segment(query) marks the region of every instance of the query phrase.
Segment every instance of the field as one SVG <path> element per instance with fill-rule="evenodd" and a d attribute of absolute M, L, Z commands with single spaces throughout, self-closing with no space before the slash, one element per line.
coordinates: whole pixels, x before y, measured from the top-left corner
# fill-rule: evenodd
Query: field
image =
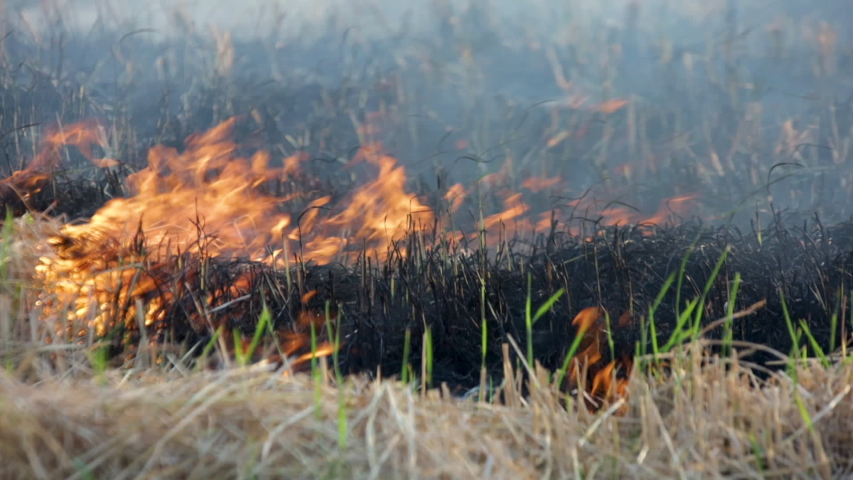
<path fill-rule="evenodd" d="M 528 3 L 428 1 L 407 8 L 382 2 L 254 3 L 206 8 L 166 3 L 152 8 L 103 2 L 10 2 L 0 6 L 0 199 L 5 215 L 0 231 L 0 478 L 845 478 L 853 473 L 853 219 L 853 82 L 853 18 L 842 0 L 573 1 Z"/>

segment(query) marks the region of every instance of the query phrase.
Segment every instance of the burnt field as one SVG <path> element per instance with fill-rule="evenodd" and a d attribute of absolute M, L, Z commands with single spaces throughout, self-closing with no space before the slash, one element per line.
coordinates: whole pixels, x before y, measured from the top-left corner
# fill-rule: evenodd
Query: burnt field
<path fill-rule="evenodd" d="M 650 430 L 646 400 L 675 426 L 703 401 L 678 403 L 683 376 L 701 378 L 710 399 L 718 375 L 730 399 L 784 389 L 792 436 L 754 438 L 753 425 L 738 423 L 732 438 L 749 445 L 723 466 L 709 453 L 672 453 L 671 440 L 651 453 L 655 467 L 641 466 L 651 447 L 624 422 L 602 450 L 604 460 L 528 464 L 521 476 L 651 476 L 708 470 L 716 475 L 831 476 L 850 471 L 849 439 L 832 428 L 816 434 L 814 424 L 833 414 L 849 398 L 849 344 L 853 327 L 853 169 L 849 160 L 853 120 L 853 45 L 842 2 L 791 2 L 772 6 L 759 2 L 600 2 L 537 3 L 521 14 L 502 4 L 427 3 L 408 16 L 381 6 L 321 7 L 299 15 L 268 5 L 253 26 L 197 18 L 191 9 L 163 7 L 164 16 L 125 18 L 104 5 L 95 10 L 58 4 L 7 5 L 0 56 L 0 202 L 7 213 L 0 241 L 0 336 L 15 392 L 49 380 L 184 375 L 265 375 L 298 383 L 309 373 L 319 420 L 321 397 L 353 383 L 355 395 L 437 395 L 525 413 L 531 403 L 547 410 L 550 423 L 586 429 L 581 445 L 604 423 L 641 418 L 643 432 Z M 126 459 L 99 470 L 92 443 L 82 439 L 81 462 L 101 474 L 145 472 L 173 461 Z M 486 447 L 445 474 L 488 473 L 496 461 Z M 387 465 L 370 456 L 369 475 L 413 473 L 411 450 Z M 336 461 L 358 465 L 339 422 Z M 76 461 L 55 453 L 46 471 L 72 473 Z M 824 385 L 831 400 L 802 399 L 797 389 Z M 15 474 L 37 470 L 32 455 L 22 450 Z M 292 476 L 314 475 L 321 467 L 306 456 Z M 338 421 L 365 406 L 341 403 Z M 709 400 L 704 415 L 720 415 L 719 404 Z"/>

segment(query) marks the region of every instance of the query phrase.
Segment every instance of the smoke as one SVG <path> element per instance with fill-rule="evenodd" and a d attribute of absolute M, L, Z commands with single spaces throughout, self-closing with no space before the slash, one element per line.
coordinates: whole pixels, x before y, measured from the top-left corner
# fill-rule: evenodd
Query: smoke
<path fill-rule="evenodd" d="M 524 2 L 508 0 L 372 0 L 204 1 L 163 0 L 156 2 L 70 0 L 6 3 L 5 30 L 22 34 L 55 53 L 58 24 L 64 33 L 61 56 L 84 75 L 102 68 L 103 57 L 125 69 L 133 62 L 136 74 L 164 77 L 163 66 L 185 62 L 193 38 L 211 39 L 228 31 L 235 46 L 234 75 L 256 80 L 254 85 L 295 72 L 329 87 L 355 81 L 367 85 L 393 77 L 396 68 L 416 92 L 417 102 L 405 106 L 410 129 L 418 130 L 417 142 L 397 141 L 395 154 L 415 172 L 430 172 L 440 166 L 462 182 L 478 178 L 511 155 L 520 168 L 569 177 L 576 192 L 611 181 L 606 175 L 625 162 L 655 160 L 654 172 L 640 181 L 628 181 L 636 196 L 655 206 L 664 197 L 702 189 L 703 170 L 728 169 L 703 195 L 719 211 L 743 204 L 766 204 L 769 196 L 779 206 L 802 210 L 821 209 L 840 218 L 850 214 L 848 184 L 853 178 L 847 159 L 832 156 L 844 147 L 833 143 L 825 118 L 828 104 L 847 101 L 850 94 L 851 14 L 845 0 L 535 0 Z M 554 152 L 539 148 L 554 108 L 580 96 L 591 106 L 614 98 L 628 100 L 640 111 L 651 111 L 637 133 L 629 121 L 591 116 L 587 128 L 599 135 L 612 127 L 606 152 L 591 144 L 583 150 Z M 162 90 L 161 78 L 147 82 L 140 80 L 121 94 L 131 96 L 135 105 L 144 105 Z M 184 73 L 167 86 L 175 91 L 190 92 L 200 84 L 192 73 Z M 445 141 L 476 136 L 479 144 L 465 154 L 446 148 Z M 777 147 L 785 135 L 799 139 L 790 152 Z M 846 141 L 845 125 L 836 126 L 835 141 Z M 832 53 L 820 50 L 832 34 Z M 430 66 L 430 73 L 411 66 L 414 61 Z M 731 143 L 747 137 L 757 144 Z M 799 164 L 772 169 L 775 163 Z M 560 85 L 560 74 L 571 86 Z"/>
<path fill-rule="evenodd" d="M 526 2 L 507 0 L 414 0 L 406 2 L 391 0 L 162 0 L 156 2 L 136 2 L 127 0 L 6 1 L 7 16 L 13 20 L 23 20 L 27 28 L 44 33 L 54 27 L 53 16 L 60 14 L 69 30 L 84 33 L 102 27 L 119 29 L 136 28 L 152 29 L 161 39 L 186 35 L 186 19 L 201 29 L 211 26 L 230 31 L 237 38 L 246 40 L 269 34 L 271 28 L 282 26 L 294 37 L 324 30 L 332 20 L 343 29 L 354 28 L 371 37 L 380 38 L 405 28 L 408 33 L 418 35 L 435 33 L 439 23 L 436 13 L 461 14 L 472 9 L 480 9 L 497 23 L 529 24 L 549 36 L 572 35 L 564 30 L 568 22 L 577 19 L 593 28 L 623 27 L 632 7 L 637 7 L 637 28 L 671 38 L 685 45 L 701 45 L 706 38 L 721 35 L 725 26 L 710 20 L 732 11 L 743 29 L 759 28 L 775 17 L 834 19 L 840 23 L 849 15 L 845 1 L 771 0 L 533 0 Z"/>

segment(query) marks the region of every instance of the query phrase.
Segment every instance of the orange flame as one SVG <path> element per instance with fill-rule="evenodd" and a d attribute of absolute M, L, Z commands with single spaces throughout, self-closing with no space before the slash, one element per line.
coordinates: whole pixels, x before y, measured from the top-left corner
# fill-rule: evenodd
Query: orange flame
<path fill-rule="evenodd" d="M 336 203 L 331 195 L 319 196 L 299 187 L 305 177 L 303 169 L 312 156 L 302 151 L 281 160 L 281 167 L 274 167 L 270 154 L 261 150 L 248 157 L 240 156 L 238 145 L 230 139 L 236 118 L 189 138 L 183 151 L 158 145 L 149 151 L 147 167 L 126 178 L 130 197 L 110 200 L 86 223 L 65 225 L 52 241 L 57 251 L 44 256 L 36 271 L 46 287 L 41 306 L 67 330 L 83 331 L 83 327 L 94 327 L 100 336 L 118 321 L 134 323 L 141 317 L 147 327 L 162 320 L 174 294 L 163 289 L 180 255 L 202 255 L 227 259 L 239 257 L 283 267 L 294 256 L 321 264 L 352 260 L 365 252 L 382 260 L 388 253 L 389 245 L 410 233 L 433 227 L 438 215 L 407 188 L 406 169 L 375 140 L 365 141 L 346 168 L 362 165 L 377 173 Z M 514 170 L 511 159 L 497 172 L 479 179 L 484 190 L 494 189 L 503 200 L 503 211 L 482 218 L 488 247 L 511 235 L 545 231 L 552 223 L 550 212 L 535 213 L 520 192 L 512 192 L 509 180 Z M 630 364 L 624 360 L 599 368 L 607 333 L 601 323 L 603 311 L 596 307 L 581 310 L 573 323 L 584 337 L 572 367 L 571 381 L 578 382 L 585 368 L 591 376 L 591 394 L 610 398 L 625 391 L 620 379 L 614 382 L 613 373 Z M 106 146 L 101 130 L 89 123 L 75 125 L 48 136 L 43 151 L 27 171 L 42 175 L 54 169 L 60 158 L 55 149 L 63 145 L 74 145 L 96 166 L 115 166 L 116 160 L 95 158 L 92 146 Z M 621 206 L 602 211 L 602 225 L 645 222 L 656 224 L 687 211 L 692 195 L 673 198 L 648 219 Z M 443 197 L 443 209 L 452 214 L 463 206 L 467 193 L 465 186 L 452 185 Z M 520 186 L 527 191 L 539 192 L 560 187 L 563 179 L 529 177 Z M 368 116 L 359 129 L 361 137 L 374 137 L 383 132 L 381 122 L 386 116 L 378 113 Z M 247 278 L 225 290 L 232 299 L 248 287 Z M 620 100 L 598 106 L 605 113 L 617 110 L 626 104 Z M 319 319 L 300 313 L 299 325 L 315 324 Z M 283 185 L 288 193 L 278 196 L 265 193 Z M 307 304 L 317 292 L 303 292 L 302 303 Z M 288 339 L 293 348 L 304 344 L 304 338 Z"/>
<path fill-rule="evenodd" d="M 577 335 L 583 336 L 579 346 L 579 353 L 571 360 L 569 382 L 578 386 L 580 377 L 585 374 L 587 381 L 584 386 L 592 400 L 610 403 L 626 396 L 628 383 L 627 376 L 631 369 L 632 361 L 630 357 L 625 357 L 620 360 L 614 360 L 602 366 L 601 362 L 603 358 L 602 347 L 607 341 L 607 333 L 604 319 L 605 311 L 599 307 L 588 307 L 579 312 L 571 324 L 578 327 Z M 619 326 L 626 326 L 631 313 L 627 312 L 619 318 Z M 617 378 L 616 372 L 621 369 L 625 372 L 625 378 Z M 601 405 L 588 402 L 589 407 L 595 409 Z"/>
<path fill-rule="evenodd" d="M 538 177 L 528 177 L 522 181 L 521 187 L 534 192 L 538 192 L 547 190 L 556 186 L 561 182 L 561 178 L 557 177 L 550 178 Z"/>
<path fill-rule="evenodd" d="M 405 186 L 407 179 L 404 167 L 398 165 L 395 158 L 382 153 L 381 145 L 373 144 L 362 147 L 352 162 L 364 161 L 379 167 L 379 173 L 376 179 L 367 183 L 348 200 L 349 206 L 343 211 L 324 220 L 324 227 L 327 232 L 342 232 L 346 236 L 335 237 L 329 234 L 307 243 L 309 251 L 323 252 L 326 261 L 310 257 L 322 263 L 327 263 L 330 256 L 334 256 L 345 249 L 347 245 L 354 244 L 359 249 L 364 242 L 383 248 L 392 242 L 401 238 L 408 232 L 417 231 L 430 227 L 434 216 L 432 210 L 423 204 L 413 195 L 406 193 Z"/>
<path fill-rule="evenodd" d="M 10 177 L 0 180 L 0 206 L 9 207 L 21 200 L 25 202 L 32 196 L 42 191 L 50 182 L 51 176 L 58 167 L 62 157 L 60 149 L 65 146 L 74 146 L 92 163 L 98 167 L 104 168 L 118 165 L 117 161 L 107 158 L 95 158 L 91 147 L 96 144 L 102 147 L 106 146 L 106 141 L 97 123 L 93 122 L 84 122 L 53 131 L 48 132 L 38 153 L 26 169 L 14 172 Z"/>
<path fill-rule="evenodd" d="M 623 107 L 628 104 L 628 101 L 621 99 L 612 99 L 598 105 L 595 109 L 596 111 L 607 114 L 612 114 L 619 110 Z"/>
<path fill-rule="evenodd" d="M 296 179 L 309 156 L 303 152 L 284 159 L 282 168 L 273 168 L 269 154 L 261 150 L 248 158 L 237 155 L 238 147 L 230 138 L 236 117 L 187 140 L 184 152 L 158 145 L 149 151 L 147 167 L 127 177 L 130 197 L 110 200 L 86 223 L 65 225 L 52 241 L 57 251 L 42 258 L 37 273 L 46 286 L 43 304 L 47 315 L 65 319 L 70 326 L 81 322 L 103 335 L 120 316 L 133 325 L 141 314 L 147 327 L 158 322 L 172 296 L 161 286 L 169 283 L 167 272 L 176 270 L 170 266 L 179 255 L 203 255 L 227 259 L 237 257 L 270 263 L 281 261 L 281 249 L 270 251 L 271 246 L 283 244 L 285 250 L 321 264 L 356 257 L 362 248 L 381 258 L 386 253 L 381 250 L 406 233 L 428 227 L 435 216 L 416 196 L 406 193 L 406 171 L 376 143 L 363 146 L 350 164 L 362 162 L 378 168 L 378 175 L 343 200 L 344 208 L 323 217 L 319 208 L 330 204 L 331 196 L 304 199 L 302 190 L 278 198 L 264 193 L 264 186 Z M 102 138 L 90 124 L 80 124 L 48 137 L 45 149 L 51 149 L 65 142 L 76 146 L 95 163 L 91 146 Z M 46 153 L 31 164 L 32 171 L 49 170 L 58 160 Z M 296 212 L 304 212 L 297 226 L 293 221 Z M 145 241 L 142 246 L 134 232 L 141 233 Z M 462 199 L 452 199 L 457 209 Z M 347 251 L 349 245 L 355 246 L 359 251 Z M 122 311 L 116 304 L 131 306 Z"/>

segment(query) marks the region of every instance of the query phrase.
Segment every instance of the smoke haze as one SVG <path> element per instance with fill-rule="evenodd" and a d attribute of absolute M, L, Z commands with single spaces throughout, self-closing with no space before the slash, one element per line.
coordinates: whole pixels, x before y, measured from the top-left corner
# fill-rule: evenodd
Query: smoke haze
<path fill-rule="evenodd" d="M 211 55 L 198 53 L 230 34 L 235 58 L 226 68 L 231 87 L 257 104 L 272 87 L 296 91 L 293 109 L 274 117 L 283 135 L 302 127 L 295 118 L 306 110 L 297 104 L 303 88 L 318 85 L 333 89 L 352 83 L 368 87 L 395 79 L 407 85 L 410 102 L 402 102 L 400 113 L 409 121 L 393 132 L 407 131 L 411 138 L 399 135 L 386 139 L 396 156 L 416 174 L 433 175 L 439 170 L 462 182 L 474 181 L 511 156 L 514 168 L 567 179 L 575 194 L 602 184 L 645 209 L 677 194 L 696 194 L 715 214 L 743 204 L 764 209 L 771 198 L 775 206 L 809 214 L 813 209 L 838 220 L 849 216 L 852 173 L 847 156 L 851 92 L 851 13 L 844 1 L 694 0 L 447 1 L 189 1 L 129 2 L 68 0 L 6 3 L 7 55 L 37 57 L 53 68 L 63 63 L 62 77 L 91 82 L 96 95 L 125 97 L 136 121 L 154 131 L 158 113 L 151 110 L 152 100 L 162 97 L 164 87 L 183 98 L 164 107 L 177 114 L 197 97 L 202 68 L 219 68 Z M 581 97 L 589 107 L 620 98 L 633 105 L 611 116 L 590 114 L 583 129 L 608 140 L 583 143 L 583 148 L 558 150 L 543 147 L 556 116 Z M 466 140 L 472 151 L 461 152 L 446 148 L 447 141 Z M 34 80 L 26 71 L 15 76 L 20 85 Z M 614 172 L 627 172 L 626 166 L 640 173 L 614 179 Z M 382 102 L 373 98 L 359 106 L 369 109 Z M 56 120 L 56 112 L 45 111 L 41 121 Z"/>

